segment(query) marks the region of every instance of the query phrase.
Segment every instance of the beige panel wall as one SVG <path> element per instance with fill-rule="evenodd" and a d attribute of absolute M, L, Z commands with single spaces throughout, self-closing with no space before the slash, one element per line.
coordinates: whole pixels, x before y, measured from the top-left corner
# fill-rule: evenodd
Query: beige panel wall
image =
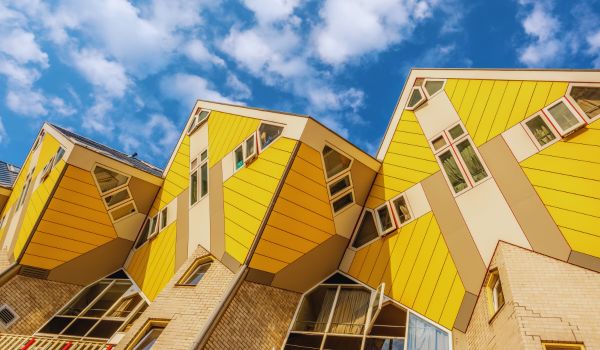
<path fill-rule="evenodd" d="M 300 294 L 250 282 L 243 282 L 215 329 L 211 334 L 204 349 L 209 350 L 236 350 L 240 349 L 251 350 L 279 349 L 282 345 L 299 300 Z"/>

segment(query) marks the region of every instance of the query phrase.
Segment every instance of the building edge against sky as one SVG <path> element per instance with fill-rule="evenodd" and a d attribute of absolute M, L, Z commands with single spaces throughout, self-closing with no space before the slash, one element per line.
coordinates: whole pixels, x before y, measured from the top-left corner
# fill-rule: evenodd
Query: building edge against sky
<path fill-rule="evenodd" d="M 600 71 L 574 70 L 413 69 L 407 80 L 375 158 L 369 155 L 310 117 L 198 100 L 164 170 L 52 124 L 44 124 L 21 168 L 0 164 L 0 349 L 149 349 L 379 349 L 600 349 L 600 295 L 600 117 Z"/>

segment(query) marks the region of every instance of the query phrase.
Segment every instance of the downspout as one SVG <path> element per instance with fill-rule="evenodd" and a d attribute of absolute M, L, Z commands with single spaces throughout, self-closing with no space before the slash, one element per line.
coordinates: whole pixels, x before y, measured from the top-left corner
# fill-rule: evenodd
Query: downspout
<path fill-rule="evenodd" d="M 301 143 L 298 140 L 290 156 L 290 159 L 286 167 L 279 183 L 269 204 L 266 215 L 262 222 L 244 263 L 236 274 L 234 279 L 228 288 L 225 294 L 213 311 L 209 317 L 202 330 L 193 342 L 191 349 L 202 349 L 206 344 L 210 336 L 216 327 L 244 280 L 248 272 L 248 267 L 251 258 L 256 249 L 274 206 L 284 184 L 293 162 L 298 152 Z"/>

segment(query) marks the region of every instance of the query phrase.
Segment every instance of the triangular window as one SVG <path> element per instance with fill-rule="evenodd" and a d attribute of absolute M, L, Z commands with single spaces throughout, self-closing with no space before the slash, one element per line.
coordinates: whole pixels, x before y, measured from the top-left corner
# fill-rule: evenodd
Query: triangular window
<path fill-rule="evenodd" d="M 367 209 L 364 213 L 359 224 L 352 246 L 355 248 L 359 248 L 377 238 L 378 237 L 378 233 L 375 222 L 374 216 L 372 211 Z"/>

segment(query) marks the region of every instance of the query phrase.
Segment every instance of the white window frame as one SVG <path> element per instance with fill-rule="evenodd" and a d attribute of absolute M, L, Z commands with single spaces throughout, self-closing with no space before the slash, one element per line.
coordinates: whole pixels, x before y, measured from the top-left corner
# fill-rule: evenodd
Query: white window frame
<path fill-rule="evenodd" d="M 354 194 L 353 188 L 349 188 L 342 192 L 337 196 L 333 199 L 330 199 L 330 204 L 332 212 L 334 217 L 342 213 L 352 206 L 352 205 L 356 203 L 355 192 Z M 346 205 L 340 209 L 336 211 L 334 205 L 335 201 L 336 202 L 349 193 L 352 195 L 352 202 Z"/>
<path fill-rule="evenodd" d="M 396 228 L 399 228 L 406 225 L 412 221 L 415 220 L 415 217 L 410 203 L 406 194 L 407 193 L 401 193 L 389 200 L 390 206 L 392 211 L 395 218 L 395 222 L 398 227 Z M 401 222 L 399 213 L 398 213 L 394 204 L 394 201 L 403 197 L 409 212 L 410 218 L 402 223 Z"/>
<path fill-rule="evenodd" d="M 571 95 L 572 87 L 581 87 L 600 88 L 600 83 L 571 83 L 567 89 L 566 98 L 571 104 L 571 105 L 579 114 L 586 122 L 588 124 L 589 124 L 596 120 L 600 119 L 600 114 L 590 119 L 585 112 L 581 108 L 579 105 Z"/>
<path fill-rule="evenodd" d="M 208 109 L 197 107 L 195 111 L 193 112 L 195 113 L 192 117 L 190 123 L 187 127 L 187 134 L 190 135 L 193 133 L 208 120 L 212 111 Z M 207 116 L 203 119 L 202 120 L 198 120 L 198 119 L 202 112 L 208 112 Z"/>
<path fill-rule="evenodd" d="M 339 153 L 350 160 L 348 167 L 337 174 L 334 175 L 330 177 L 327 176 L 327 171 L 323 153 L 323 150 L 320 151 L 322 165 L 326 181 L 328 184 L 346 174 L 346 173 L 351 171 L 354 161 L 354 159 L 338 148 L 329 143 L 324 143 L 323 148 L 327 146 Z"/>
<path fill-rule="evenodd" d="M 52 156 L 46 165 L 45 165 L 40 174 L 40 183 L 44 182 L 48 177 L 50 173 L 53 168 L 54 164 L 55 155 L 53 156 Z"/>
<path fill-rule="evenodd" d="M 369 305 L 370 307 L 368 313 L 367 322 L 365 331 L 365 335 L 371 332 L 373 326 L 376 319 L 379 315 L 382 309 L 385 298 L 385 293 L 384 295 L 385 287 L 385 282 L 382 282 L 375 291 L 372 291 L 371 299 Z M 408 335 L 408 323 L 407 321 L 405 332 L 405 338 L 407 341 Z M 375 312 L 373 314 L 374 306 L 376 306 Z M 373 304 L 377 301 L 377 305 Z"/>
<path fill-rule="evenodd" d="M 360 216 L 356 226 L 353 233 L 351 243 L 350 241 L 349 249 L 356 251 L 362 249 L 372 243 L 381 238 L 379 234 L 379 230 L 377 226 L 376 217 L 375 219 L 376 214 L 373 209 L 367 208 L 365 207 Z M 373 219 L 375 223 L 375 226 L 377 233 L 376 237 L 358 247 L 354 248 L 354 242 L 356 239 L 362 222 L 367 212 L 369 212 L 373 215 Z"/>
<path fill-rule="evenodd" d="M 194 160 L 196 160 L 196 165 L 190 172 L 190 193 L 189 197 L 190 208 L 194 206 L 200 202 L 209 195 L 209 184 L 210 172 L 207 164 L 209 159 L 208 147 L 200 152 Z M 207 165 L 206 179 L 207 185 L 207 189 L 206 193 L 202 196 L 202 176 L 201 169 L 203 165 Z M 197 179 L 196 198 L 197 198 L 196 202 L 192 203 L 192 196 L 191 179 L 193 174 L 196 174 Z M 202 160 L 202 156 L 205 151 L 207 156 Z M 235 167 L 235 157 L 234 159 L 234 169 Z"/>
<path fill-rule="evenodd" d="M 168 220 L 169 218 L 169 216 L 168 205 L 164 207 L 164 208 L 160 210 L 159 221 L 159 231 L 161 231 L 165 229 L 169 224 Z"/>
<path fill-rule="evenodd" d="M 35 167 L 34 167 L 27 176 L 24 183 L 22 188 L 21 193 L 17 201 L 16 211 L 17 211 L 22 208 L 27 196 L 27 194 L 31 185 L 31 183 L 35 169 Z"/>
<path fill-rule="evenodd" d="M 138 209 L 133 199 L 131 199 L 117 206 L 113 207 L 108 211 L 109 213 L 110 218 L 113 223 L 117 223 L 138 213 Z M 113 217 L 112 213 L 120 208 L 130 204 L 133 205 L 134 211 L 118 219 L 114 220 L 113 221 Z"/>
<path fill-rule="evenodd" d="M 128 187 L 126 187 L 113 191 L 112 191 L 102 196 L 102 200 L 106 209 L 109 210 L 113 209 L 121 205 L 133 200 L 133 197 Z M 112 195 L 122 191 L 124 190 L 128 192 L 129 198 L 123 201 L 116 204 L 111 205 L 113 206 L 108 206 L 108 203 L 107 203 L 105 198 Z"/>
<path fill-rule="evenodd" d="M 383 237 L 387 235 L 397 229 L 397 225 L 396 220 L 393 213 L 392 208 L 390 208 L 390 203 L 387 201 L 381 205 L 377 207 L 374 209 L 376 226 L 380 237 Z M 391 227 L 385 230 L 383 230 L 381 221 L 378 213 L 379 209 L 383 208 L 384 207 L 387 209 L 392 225 Z"/>
<path fill-rule="evenodd" d="M 420 86 L 414 86 L 411 90 L 406 103 L 405 109 L 413 111 L 419 107 L 425 102 L 427 101 L 427 96 L 423 90 Z M 422 98 L 413 106 L 408 106 L 408 105 L 415 90 L 419 90 L 421 94 Z"/>
<path fill-rule="evenodd" d="M 579 113 L 565 97 L 562 97 L 551 104 L 542 109 L 542 113 L 546 116 L 548 120 L 563 138 L 569 135 L 579 129 L 586 126 L 588 124 Z M 563 103 L 573 115 L 577 120 L 578 118 L 579 123 L 565 130 L 556 122 L 555 117 L 550 113 L 550 109 L 560 103 Z"/>
<path fill-rule="evenodd" d="M 557 131 L 552 123 L 549 121 L 547 116 L 543 112 L 538 112 L 527 118 L 523 120 L 520 124 L 524 129 L 526 133 L 535 145 L 539 151 L 548 147 L 553 144 L 559 141 L 562 137 Z M 535 117 L 540 117 L 545 123 L 548 127 L 551 132 L 555 137 L 555 139 L 549 142 L 542 146 L 538 140 L 527 125 L 526 123 L 531 120 L 537 118 Z"/>
<path fill-rule="evenodd" d="M 91 170 L 92 177 L 94 181 L 101 196 L 103 196 L 123 188 L 128 186 L 129 183 L 131 179 L 131 175 L 126 174 L 120 171 L 114 169 L 103 164 L 97 163 L 95 163 Z M 101 167 L 127 177 L 127 181 L 123 184 L 107 191 L 103 193 L 95 175 L 95 170 L 97 167 Z"/>
<path fill-rule="evenodd" d="M 147 219 L 150 220 L 150 225 L 149 232 L 147 237 L 146 242 L 148 242 L 155 238 L 158 234 L 160 230 L 159 229 L 159 217 L 158 212 L 157 214 Z M 152 221 L 156 219 L 156 223 L 153 227 Z"/>
<path fill-rule="evenodd" d="M 259 147 L 257 139 L 257 132 L 253 132 L 253 133 L 244 139 L 241 144 L 234 148 L 233 153 L 233 167 L 234 173 L 238 171 L 247 166 L 257 158 L 259 153 L 258 148 Z M 243 164 L 238 168 L 237 167 L 236 157 L 235 152 L 241 147 L 242 151 Z M 254 151 L 248 155 L 247 146 L 247 141 L 254 138 Z"/>
<path fill-rule="evenodd" d="M 342 176 L 337 177 L 327 183 L 327 188 L 328 194 L 330 199 L 334 200 L 338 198 L 342 193 L 346 193 L 349 189 L 353 189 L 353 184 L 352 177 L 349 170 L 343 174 L 342 175 Z M 330 190 L 330 186 L 339 181 L 343 179 L 344 177 L 348 177 L 350 185 L 344 188 L 336 194 L 332 195 Z"/>
<path fill-rule="evenodd" d="M 490 172 L 477 147 L 468 133 L 463 123 L 459 121 L 446 128 L 439 134 L 430 139 L 429 142 L 441 171 L 454 197 L 458 196 L 486 181 L 491 178 Z M 473 148 L 478 159 L 482 165 L 487 175 L 486 177 L 476 182 L 474 180 L 466 164 L 456 146 L 466 140 L 468 140 Z M 456 193 L 439 157 L 447 151 L 449 151 L 457 163 L 459 170 L 463 176 L 467 183 L 467 187 Z M 432 141 L 438 138 L 442 133 L 447 143 L 445 146 L 436 150 L 433 148 Z M 448 131 L 457 125 L 461 125 L 464 133 L 453 140 Z"/>
<path fill-rule="evenodd" d="M 280 124 L 278 123 L 261 121 L 261 123 L 257 129 L 256 132 L 256 139 L 257 149 L 259 153 L 261 153 L 271 145 L 273 144 L 283 136 L 283 132 L 285 131 L 285 124 Z M 259 132 L 262 125 L 271 125 L 279 127 L 282 127 L 283 129 L 280 135 L 279 135 L 263 148 L 261 145 Z"/>
<path fill-rule="evenodd" d="M 492 295 L 492 300 L 494 311 L 494 312 L 498 312 L 499 310 L 503 305 L 499 305 L 499 297 L 498 288 L 501 287 L 501 282 L 499 276 L 497 276 L 495 281 L 494 284 L 491 289 Z"/>
<path fill-rule="evenodd" d="M 450 142 L 444 131 L 440 132 L 442 133 L 437 134 L 429 140 L 428 141 L 431 148 L 433 150 L 434 154 L 437 153 L 446 148 L 450 145 Z M 433 142 L 439 138 L 441 138 L 445 141 L 445 145 L 441 146 L 441 147 L 436 149 Z"/>
<path fill-rule="evenodd" d="M 32 150 L 36 150 L 42 142 L 45 136 L 45 132 L 46 133 L 44 129 L 42 129 L 36 138 L 35 142 L 34 140 L 34 146 L 33 144 Z"/>
<path fill-rule="evenodd" d="M 447 81 L 446 79 L 426 78 L 423 82 L 421 86 L 423 92 L 424 92 L 427 99 L 431 99 L 432 98 L 444 90 Z M 426 83 L 432 81 L 439 81 L 443 82 L 442 86 L 439 90 L 434 93 L 430 95 L 425 86 Z"/>

